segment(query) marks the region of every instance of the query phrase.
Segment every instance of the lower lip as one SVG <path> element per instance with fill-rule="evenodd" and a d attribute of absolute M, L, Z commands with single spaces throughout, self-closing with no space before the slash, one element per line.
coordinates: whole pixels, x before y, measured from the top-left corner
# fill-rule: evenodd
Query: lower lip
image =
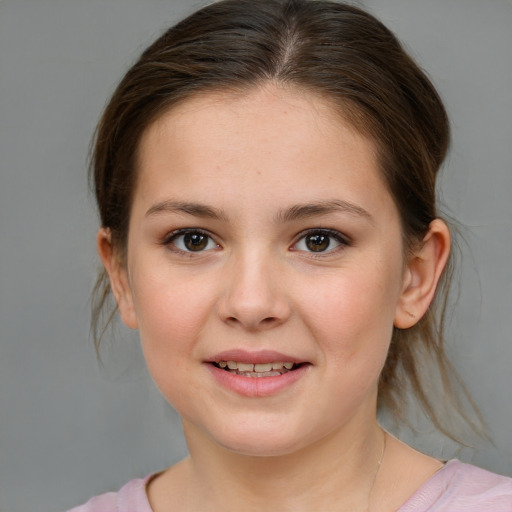
<path fill-rule="evenodd" d="M 301 365 L 297 369 L 289 371 L 278 376 L 260 377 L 247 377 L 231 373 L 208 362 L 207 366 L 215 379 L 224 387 L 234 392 L 247 397 L 262 397 L 274 395 L 291 386 L 305 375 L 310 365 L 306 364 Z"/>

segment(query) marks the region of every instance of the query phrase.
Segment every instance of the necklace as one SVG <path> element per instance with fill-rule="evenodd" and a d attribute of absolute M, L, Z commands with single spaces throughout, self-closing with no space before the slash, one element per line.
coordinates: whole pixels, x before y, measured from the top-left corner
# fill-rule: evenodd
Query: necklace
<path fill-rule="evenodd" d="M 368 496 L 368 500 L 366 510 L 366 512 L 370 512 L 370 505 L 372 492 L 374 487 L 381 467 L 385 452 L 386 448 L 386 438 L 387 440 L 386 431 L 382 429 L 383 435 L 383 442 L 382 451 L 379 459 L 377 463 L 377 469 L 374 475 Z"/>

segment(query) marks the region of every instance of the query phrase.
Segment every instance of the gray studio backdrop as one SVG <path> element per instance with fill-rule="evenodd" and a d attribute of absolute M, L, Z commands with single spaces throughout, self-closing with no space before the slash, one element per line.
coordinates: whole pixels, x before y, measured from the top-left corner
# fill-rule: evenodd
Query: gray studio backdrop
<path fill-rule="evenodd" d="M 181 0 L 0 0 L 0 508 L 1 512 L 56 511 L 84 501 L 94 494 L 119 488 L 128 479 L 162 469 L 186 454 L 177 415 L 163 402 L 146 373 L 135 337 L 122 330 L 105 355 L 105 368 L 98 366 L 89 334 L 88 300 L 97 265 L 95 250 L 96 216 L 87 190 L 86 162 L 90 138 L 104 103 L 130 62 L 169 24 L 198 7 L 201 2 Z M 462 459 L 512 476 L 511 404 L 512 315 L 512 3 L 508 0 L 369 0 L 363 3 L 394 29 L 432 77 L 447 104 L 453 126 L 453 145 L 443 176 L 444 199 L 455 216 L 469 228 L 465 231 L 472 251 L 465 249 L 460 302 L 451 325 L 450 341 L 453 358 L 487 420 L 494 444 L 460 452 Z M 437 453 L 447 445 L 428 430 L 417 442 L 419 447 Z"/>

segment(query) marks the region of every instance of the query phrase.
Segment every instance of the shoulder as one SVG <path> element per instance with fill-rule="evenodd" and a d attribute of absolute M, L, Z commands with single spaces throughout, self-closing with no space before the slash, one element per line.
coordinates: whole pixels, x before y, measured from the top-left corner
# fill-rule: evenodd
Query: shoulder
<path fill-rule="evenodd" d="M 93 497 L 87 503 L 69 510 L 68 512 L 135 512 L 152 512 L 146 493 L 146 486 L 151 476 L 141 479 L 135 479 L 130 481 L 126 484 L 117 492 L 110 492 Z"/>
<path fill-rule="evenodd" d="M 469 464 L 465 464 L 457 460 L 451 460 L 419 489 L 399 510 L 399 512 L 484 512 L 490 511 L 497 512 L 512 512 L 512 478 L 498 475 Z"/>

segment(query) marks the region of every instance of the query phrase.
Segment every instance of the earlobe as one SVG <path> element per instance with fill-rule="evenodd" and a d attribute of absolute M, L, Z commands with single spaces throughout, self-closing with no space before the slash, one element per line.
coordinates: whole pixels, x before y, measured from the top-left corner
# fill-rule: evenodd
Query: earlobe
<path fill-rule="evenodd" d="M 394 322 L 395 327 L 405 329 L 409 328 L 416 324 L 426 312 L 432 301 L 441 276 L 448 260 L 450 249 L 450 234 L 447 226 L 441 219 L 436 219 L 429 225 L 429 230 L 422 243 L 411 257 L 404 272 L 402 291 L 397 305 Z"/>
<path fill-rule="evenodd" d="M 97 249 L 101 260 L 108 274 L 111 286 L 112 292 L 117 303 L 119 312 L 125 324 L 132 329 L 137 329 L 137 318 L 135 312 L 133 297 L 126 266 L 116 252 L 112 242 L 110 229 L 101 227 L 97 234 Z"/>

